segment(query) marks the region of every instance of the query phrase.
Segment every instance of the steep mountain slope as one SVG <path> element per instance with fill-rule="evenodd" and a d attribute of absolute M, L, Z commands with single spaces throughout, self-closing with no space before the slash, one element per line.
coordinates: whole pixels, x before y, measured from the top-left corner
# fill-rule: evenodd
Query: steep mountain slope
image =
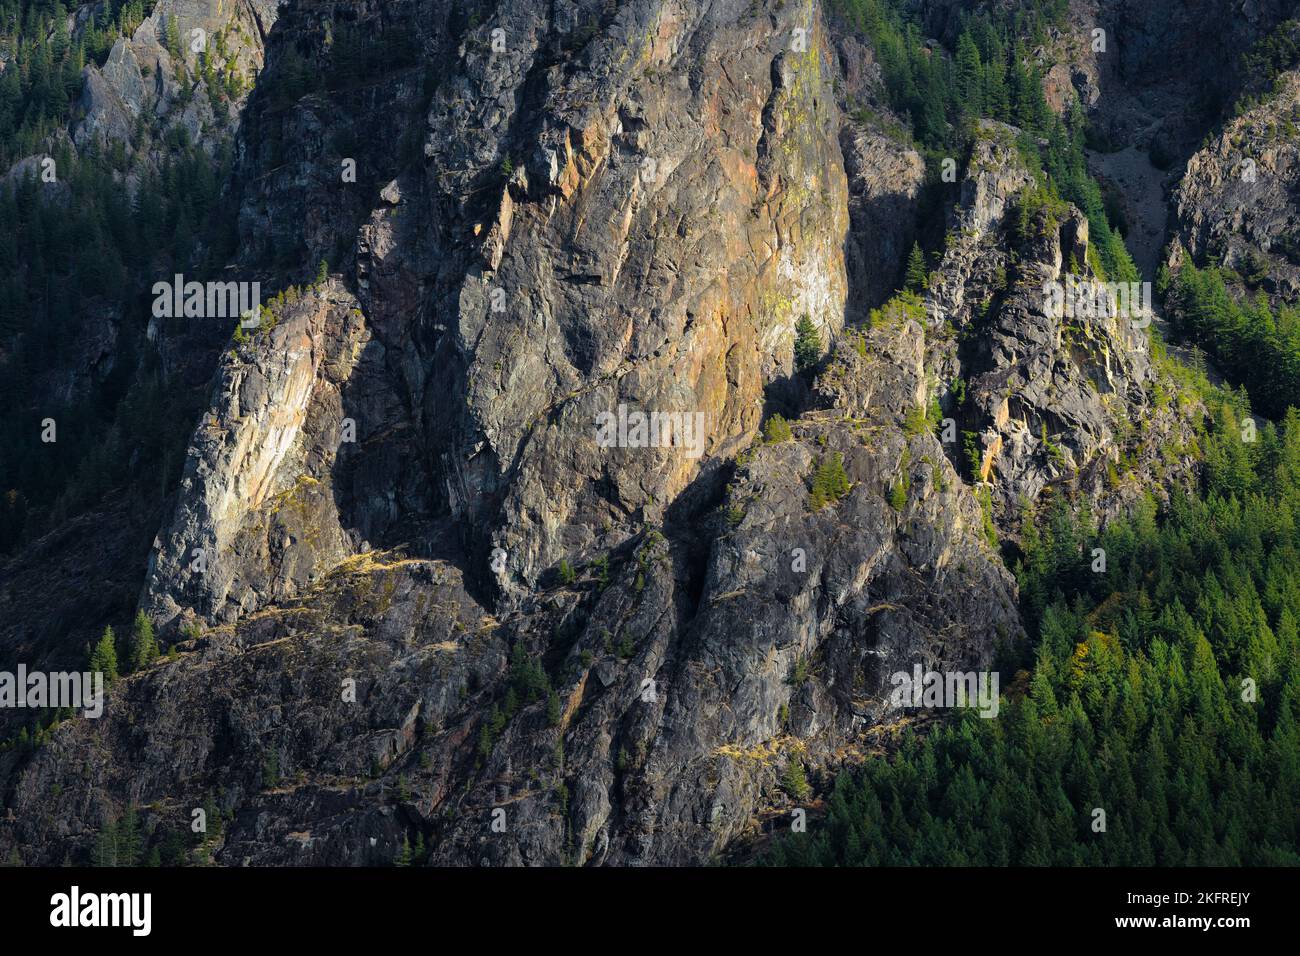
<path fill-rule="evenodd" d="M 169 490 L 182 449 L 171 447 L 177 427 L 189 431 L 193 389 L 205 388 L 230 329 L 205 322 L 176 323 L 165 335 L 150 324 L 151 284 L 183 270 L 194 276 L 203 260 L 225 255 L 213 247 L 220 225 L 219 178 L 264 55 L 264 38 L 276 19 L 277 4 L 268 0 L 159 0 L 153 4 L 73 4 L 64 21 L 50 24 L 51 46 L 77 85 L 63 119 L 31 155 L 19 156 L 2 179 L 6 188 L 3 316 L 2 380 L 14 413 L 6 418 L 0 471 L 5 487 L 0 523 L 0 642 L 5 658 L 47 668 L 78 666 L 107 621 L 128 618 L 137 604 L 144 566 L 160 519 L 159 498 Z M 22 47 L 0 75 L 18 89 L 37 82 L 43 49 L 24 32 L 63 4 L 22 4 L 29 16 L 3 25 L 3 47 Z M 10 121 L 23 124 L 3 153 L 25 144 L 43 119 L 35 90 L 27 90 L 29 102 L 6 102 Z M 27 716 L 4 710 L 0 715 L 4 737 Z M 45 421 L 57 423 L 57 440 L 46 445 L 40 438 Z"/>
<path fill-rule="evenodd" d="M 844 67 L 862 43 L 808 2 L 503 3 L 471 13 L 449 0 L 299 4 L 284 6 L 266 36 L 266 69 L 242 116 L 226 201 L 238 208 L 239 245 L 226 274 L 279 287 L 256 332 L 223 345 L 179 481 L 145 565 L 139 606 L 163 629 L 176 652 L 113 686 L 102 720 L 66 720 L 34 754 L 0 754 L 9 824 L 0 829 L 0 852 L 33 864 L 84 860 L 98 832 L 136 806 L 153 846 L 187 830 L 192 809 L 211 801 L 224 821 L 207 849 L 221 865 L 387 863 L 417 839 L 437 864 L 695 864 L 719 858 L 792 803 L 791 768 L 825 774 L 860 761 L 910 717 L 887 706 L 893 672 L 990 669 L 998 652 L 1024 650 L 1017 589 L 997 545 L 1016 541 L 1025 507 L 1074 496 L 1108 519 L 1142 494 L 1189 481 L 1195 401 L 1177 401 L 1139 326 L 1111 313 L 1086 322 L 1048 314 L 1043 284 L 1098 277 L 1086 218 L 1068 203 L 1034 204 L 1036 177 L 1011 126 L 983 123 L 951 193 L 947 240 L 924 294 L 889 298 L 914 235 L 924 167 L 919 153 L 855 106 L 882 101 L 874 79 Z M 597 417 L 620 408 L 704 416 L 697 447 L 601 447 Z M 197 361 L 176 320 L 152 327 L 164 364 Z M 796 323 L 806 315 L 827 345 L 819 361 L 796 363 Z"/>
<path fill-rule="evenodd" d="M 1189 253 L 1197 263 L 1212 258 L 1248 277 L 1272 296 L 1293 302 L 1300 293 L 1300 189 L 1297 178 L 1297 162 L 1300 157 L 1300 132 L 1295 124 L 1300 117 L 1300 72 L 1292 70 L 1279 76 L 1277 91 L 1264 102 L 1226 124 L 1213 141 L 1191 158 L 1173 200 L 1178 230 L 1168 259 L 1175 269 Z"/>

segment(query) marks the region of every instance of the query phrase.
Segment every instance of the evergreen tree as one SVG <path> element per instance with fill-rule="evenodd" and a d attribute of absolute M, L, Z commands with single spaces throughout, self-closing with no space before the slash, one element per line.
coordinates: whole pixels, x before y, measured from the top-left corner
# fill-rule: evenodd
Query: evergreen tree
<path fill-rule="evenodd" d="M 795 364 L 796 370 L 802 372 L 810 369 L 817 364 L 821 357 L 823 348 L 821 338 L 816 326 L 805 312 L 800 318 L 796 326 L 796 336 L 794 350 Z"/>
<path fill-rule="evenodd" d="M 905 287 L 908 291 L 919 293 L 925 289 L 927 282 L 927 275 L 923 253 L 918 243 L 914 242 L 906 264 Z"/>
<path fill-rule="evenodd" d="M 89 668 L 91 672 L 103 673 L 106 684 L 116 680 L 119 675 L 118 668 L 115 636 L 111 626 L 107 626 L 100 640 L 93 650 L 89 660 Z"/>
<path fill-rule="evenodd" d="M 159 657 L 160 651 L 151 620 L 145 615 L 143 611 L 139 611 L 134 619 L 131 638 L 130 662 L 132 670 L 139 670 L 146 667 Z"/>
<path fill-rule="evenodd" d="M 956 52 L 957 86 L 956 93 L 960 110 L 965 116 L 976 117 L 984 115 L 984 73 L 978 48 L 969 32 L 963 32 L 959 38 Z"/>
<path fill-rule="evenodd" d="M 783 789 L 796 801 L 802 801 L 809 795 L 810 789 L 802 763 L 797 756 L 791 756 L 787 762 L 782 778 Z"/>

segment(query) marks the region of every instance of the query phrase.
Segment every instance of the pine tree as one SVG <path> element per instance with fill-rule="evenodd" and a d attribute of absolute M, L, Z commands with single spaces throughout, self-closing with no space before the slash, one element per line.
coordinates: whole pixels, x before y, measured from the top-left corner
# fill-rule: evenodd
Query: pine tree
<path fill-rule="evenodd" d="M 927 282 L 927 276 L 923 254 L 918 242 L 914 242 L 906 265 L 905 286 L 907 290 L 919 293 L 925 289 Z"/>
<path fill-rule="evenodd" d="M 143 611 L 139 611 L 133 623 L 131 639 L 130 665 L 133 670 L 139 670 L 146 667 L 159 657 L 160 651 L 151 620 Z"/>
<path fill-rule="evenodd" d="M 796 326 L 796 337 L 794 349 L 795 363 L 796 370 L 802 372 L 811 368 L 820 360 L 822 352 L 822 341 L 816 326 L 805 312 L 800 318 Z"/>
<path fill-rule="evenodd" d="M 790 440 L 793 434 L 790 426 L 786 419 L 779 413 L 773 413 L 765 423 L 763 432 L 765 441 L 772 443 L 778 443 Z"/>
<path fill-rule="evenodd" d="M 840 499 L 850 490 L 851 485 L 843 466 L 842 453 L 836 452 L 823 459 L 814 474 L 809 504 L 811 510 L 816 511 Z"/>
<path fill-rule="evenodd" d="M 167 16 L 164 31 L 164 47 L 174 61 L 180 61 L 183 54 L 178 24 L 175 15 Z M 177 62 L 178 70 L 181 67 Z"/>
<path fill-rule="evenodd" d="M 802 763 L 797 757 L 792 756 L 787 763 L 782 779 L 782 787 L 795 801 L 803 801 L 808 795 L 810 790 Z"/>
<path fill-rule="evenodd" d="M 958 100 L 957 106 L 966 117 L 977 117 L 984 114 L 983 93 L 983 69 L 978 48 L 969 32 L 963 32 L 959 39 L 957 49 L 957 84 L 956 93 Z"/>
<path fill-rule="evenodd" d="M 110 683 L 119 677 L 115 635 L 111 626 L 107 626 L 101 638 L 90 657 L 89 668 L 92 672 L 102 673 L 106 683 Z"/>
<path fill-rule="evenodd" d="M 132 867 L 139 865 L 142 852 L 141 836 L 137 809 L 133 804 L 128 806 L 117 826 L 118 865 Z"/>
<path fill-rule="evenodd" d="M 118 829 L 116 821 L 109 821 L 95 838 L 91 853 L 92 865 L 96 867 L 115 867 L 119 865 L 119 850 Z"/>

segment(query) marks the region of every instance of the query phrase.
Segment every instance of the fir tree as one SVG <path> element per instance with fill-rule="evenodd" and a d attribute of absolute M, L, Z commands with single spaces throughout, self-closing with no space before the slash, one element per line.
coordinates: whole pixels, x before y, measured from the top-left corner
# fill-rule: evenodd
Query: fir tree
<path fill-rule="evenodd" d="M 906 263 L 905 288 L 909 291 L 920 293 L 925 289 L 927 282 L 927 275 L 923 253 L 918 243 L 914 243 Z"/>
<path fill-rule="evenodd" d="M 143 611 L 139 611 L 134 619 L 131 638 L 130 662 L 132 670 L 139 670 L 145 668 L 160 656 L 160 651 L 151 620 L 145 615 Z"/>
<path fill-rule="evenodd" d="M 788 795 L 798 802 L 807 798 L 810 789 L 802 763 L 796 756 L 791 756 L 787 762 L 782 778 L 782 786 Z"/>
<path fill-rule="evenodd" d="M 107 626 L 100 640 L 93 650 L 89 660 L 89 668 L 91 672 L 103 673 L 106 684 L 116 680 L 119 675 L 115 636 L 111 626 Z"/>
<path fill-rule="evenodd" d="M 796 370 L 802 372 L 812 368 L 820 360 L 822 353 L 822 341 L 816 326 L 805 312 L 799 319 L 796 326 L 796 336 L 794 349 L 795 365 Z"/>

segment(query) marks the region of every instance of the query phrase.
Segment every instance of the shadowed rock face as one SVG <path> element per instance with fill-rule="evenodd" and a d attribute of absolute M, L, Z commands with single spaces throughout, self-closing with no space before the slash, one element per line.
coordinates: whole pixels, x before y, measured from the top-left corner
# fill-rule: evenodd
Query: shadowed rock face
<path fill-rule="evenodd" d="M 888 706 L 897 671 L 991 669 L 997 648 L 1022 641 L 1015 582 L 1001 562 L 980 500 L 959 473 L 961 449 L 914 422 L 936 400 L 982 438 L 995 522 L 1013 535 L 1019 502 L 1054 484 L 1092 490 L 1110 458 L 1148 446 L 1116 424 L 1147 398 L 1153 376 L 1130 331 L 1110 318 L 1072 334 L 1042 313 L 1041 282 L 1086 257 L 1087 229 L 1077 210 L 1029 241 L 1014 238 L 1016 196 L 1029 181 L 1004 128 L 990 126 L 967 165 L 944 258 L 919 310 L 893 309 L 868 327 L 843 329 L 891 289 L 910 243 L 923 168 L 916 152 L 846 117 L 841 95 L 870 81 L 841 73 L 817 5 L 789 2 L 508 3 L 472 21 L 451 1 L 286 6 L 268 37 L 266 78 L 243 115 L 231 201 L 240 203 L 240 271 L 301 281 L 327 258 L 329 275 L 280 297 L 264 330 L 225 352 L 213 380 L 210 407 L 189 441 L 184 479 L 154 544 L 140 604 L 170 631 L 191 624 L 174 655 L 113 686 L 102 720 L 69 720 L 24 763 L 0 754 L 13 826 L 0 830 L 0 855 L 19 846 L 25 863 L 81 860 L 99 828 L 134 803 L 149 827 L 188 832 L 191 810 L 211 795 L 225 818 L 213 852 L 219 864 L 379 864 L 419 833 L 437 864 L 699 864 L 731 851 L 791 804 L 779 778 L 793 760 L 825 773 L 861 760 L 908 717 Z M 419 40 L 356 83 L 288 99 L 282 92 L 291 55 L 327 71 L 347 29 Z M 599 446 L 595 420 L 616 408 L 705 414 L 702 450 Z M 793 371 L 794 323 L 805 313 L 819 327 L 827 353 L 816 370 Z M 765 404 L 776 392 L 800 406 L 788 439 L 755 442 Z M 813 496 L 815 473 L 838 461 L 844 473 L 830 501 Z M 1070 474 L 1046 451 L 1043 424 Z M 951 384 L 970 383 L 959 407 Z"/>
<path fill-rule="evenodd" d="M 424 160 L 382 188 L 351 253 L 369 347 L 360 356 L 361 381 L 340 383 L 343 405 L 355 404 L 361 443 L 383 444 L 396 427 L 407 433 L 395 454 L 436 487 L 421 494 L 395 488 L 388 501 L 350 500 L 348 519 L 390 543 L 408 540 L 410 528 L 442 511 L 460 522 L 467 550 L 485 563 L 493 547 L 507 554 L 497 583 L 507 595 L 532 585 L 561 558 L 616 545 L 644 522 L 661 522 L 664 508 L 716 456 L 735 452 L 758 426 L 765 384 L 791 370 L 794 324 L 806 313 L 830 336 L 843 324 L 846 186 L 824 32 L 814 6 L 787 5 L 769 14 L 739 2 L 706 6 L 645 3 L 587 10 L 574 24 L 551 19 L 548 8 L 514 3 L 449 45 L 449 7 L 416 3 L 381 16 L 421 20 L 455 66 L 431 92 L 423 141 Z M 283 492 L 299 479 L 296 461 L 279 468 L 295 437 L 281 430 L 247 476 L 238 435 L 217 436 L 231 451 L 221 461 L 191 462 L 221 501 L 185 494 L 148 585 L 148 604 L 170 618 L 181 605 L 217 621 L 258 605 L 251 591 L 230 595 L 224 578 L 248 576 L 236 568 L 196 583 L 179 567 L 199 540 L 227 541 L 258 516 L 266 494 Z M 256 181 L 245 194 L 243 222 L 253 232 L 307 223 L 307 247 L 316 252 L 336 244 L 306 207 L 340 167 L 323 156 L 272 176 L 291 178 L 284 192 Z M 597 445 L 596 416 L 619 408 L 704 415 L 701 455 L 666 449 L 608 450 Z M 290 361 L 275 386 L 243 391 L 237 406 L 242 422 L 304 415 L 320 365 Z M 406 77 L 384 81 L 379 97 L 396 102 L 420 89 Z M 308 102 L 286 137 L 328 120 Z M 371 403 L 371 381 L 400 397 L 401 409 Z M 269 364 L 285 366 L 277 341 L 256 348 Z M 328 549 L 285 565 L 319 565 L 338 556 Z M 285 27 L 316 30 L 308 9 Z M 271 121 L 255 112 L 249 130 L 267 132 Z M 329 128 L 315 128 L 315 140 L 329 141 Z"/>
<path fill-rule="evenodd" d="M 104 65 L 86 64 L 81 98 L 73 106 L 67 128 L 56 130 L 41 153 L 21 159 L 4 175 L 11 180 L 32 176 L 48 200 L 62 204 L 72 195 L 64 170 L 51 184 L 40 180 L 41 160 L 67 146 L 83 154 L 88 150 L 120 151 L 124 162 L 111 187 L 130 200 L 140 183 L 174 156 L 167 136 L 182 126 L 192 142 L 212 155 L 231 143 L 244 115 L 240 110 L 264 61 L 264 42 L 279 9 L 276 0 L 159 0 L 129 39 L 118 39 Z M 94 509 L 7 557 L 0 568 L 0 653 L 9 661 L 56 669 L 84 663 L 87 643 L 96 640 L 106 621 L 130 616 L 137 603 L 152 541 L 158 531 L 158 502 L 113 489 Z M 82 401 L 100 401 L 100 390 L 115 375 L 128 378 L 139 372 L 134 342 L 149 313 L 132 314 L 112 299 L 96 300 L 74 318 L 75 330 L 57 354 L 35 374 L 26 398 L 34 408 L 59 408 Z M 212 375 L 214 353 L 224 345 L 230 331 L 206 322 L 149 325 L 148 336 L 163 369 L 176 380 L 199 385 Z M 238 74 L 246 85 L 242 90 L 232 85 L 230 107 L 214 110 L 196 53 L 190 51 L 198 28 L 221 74 Z M 164 48 L 167 18 L 174 18 L 184 43 L 185 65 L 178 64 Z M 73 30 L 81 30 L 94 11 L 91 5 L 67 4 Z M 0 713 L 5 737 L 12 711 Z M 176 409 L 163 409 L 158 414 L 175 416 Z"/>
<path fill-rule="evenodd" d="M 1220 113 L 1236 96 L 1241 55 L 1282 21 L 1295 15 L 1294 4 L 1287 0 L 1253 0 L 1228 5 L 1217 0 L 1192 0 L 1175 4 L 1121 0 L 1071 0 L 1064 29 L 1049 29 L 1046 43 L 1034 53 L 1045 70 L 1044 93 L 1058 113 L 1075 101 L 1085 108 L 1099 135 L 1119 149 L 1133 145 L 1160 154 L 1171 166 L 1190 154 Z M 940 0 L 934 6 L 950 9 L 945 22 L 955 30 L 957 2 Z"/>
<path fill-rule="evenodd" d="M 1220 135 L 1192 157 L 1174 197 L 1178 234 L 1170 257 L 1176 266 L 1185 250 L 1199 263 L 1213 256 L 1225 266 L 1253 276 L 1270 296 L 1293 302 L 1300 290 L 1300 137 L 1295 120 L 1300 113 L 1300 71 L 1292 71 L 1281 76 L 1276 90 L 1266 101 L 1226 124 Z"/>
<path fill-rule="evenodd" d="M 202 82 L 193 92 L 183 88 L 176 61 L 165 46 L 169 23 L 174 25 L 184 59 L 192 65 L 203 51 L 221 62 L 222 69 L 251 79 L 263 65 L 265 36 L 275 23 L 280 0 L 161 0 L 129 39 L 118 39 L 102 68 L 92 64 L 85 68 L 85 85 L 70 135 L 80 149 L 97 142 L 120 142 L 132 150 L 145 146 L 141 134 L 183 125 L 193 142 L 214 145 L 229 138 L 223 127 L 237 122 L 243 96 L 231 99 L 227 116 L 217 116 Z"/>

